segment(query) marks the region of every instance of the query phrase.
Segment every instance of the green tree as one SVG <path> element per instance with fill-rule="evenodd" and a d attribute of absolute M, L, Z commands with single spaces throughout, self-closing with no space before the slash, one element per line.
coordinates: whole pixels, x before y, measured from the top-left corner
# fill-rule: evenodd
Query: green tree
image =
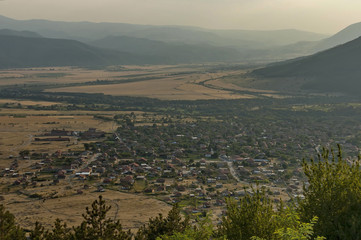
<path fill-rule="evenodd" d="M 174 205 L 168 214 L 168 215 L 165 219 L 161 214 L 154 218 L 150 218 L 148 224 L 142 226 L 138 231 L 135 237 L 136 240 L 154 240 L 158 237 L 165 235 L 170 236 L 177 232 L 182 234 L 189 226 L 190 228 L 189 218 L 182 219 L 178 205 Z"/>
<path fill-rule="evenodd" d="M 312 240 L 310 239 L 319 240 L 324 240 L 327 238 L 323 237 L 318 237 L 314 238 L 312 237 L 314 233 L 313 229 L 314 225 L 317 221 L 317 217 L 314 217 L 312 221 L 309 223 L 300 223 L 298 215 L 290 215 L 292 216 L 288 216 L 285 220 L 289 221 L 295 226 L 289 227 L 283 227 L 275 231 L 274 236 L 272 239 L 279 240 Z M 253 240 L 266 240 L 266 239 L 255 236 L 250 239 Z"/>
<path fill-rule="evenodd" d="M 355 161 L 351 163 L 342 159 L 342 154 L 340 146 L 336 157 L 333 151 L 324 150 L 317 162 L 312 160 L 310 163 L 303 161 L 303 168 L 309 184 L 304 187 L 304 193 L 305 199 L 300 201 L 299 208 L 301 215 L 303 221 L 308 222 L 312 220 L 315 215 L 319 219 L 315 226 L 315 233 L 324 236 L 329 240 L 338 239 L 350 239 L 354 240 L 361 239 L 361 174 L 359 161 Z"/>
<path fill-rule="evenodd" d="M 68 228 L 66 223 L 63 223 L 60 219 L 56 219 L 53 228 L 52 227 L 51 231 L 47 231 L 45 234 L 45 239 L 48 240 L 67 240 L 71 238 L 71 228 Z"/>
<path fill-rule="evenodd" d="M 157 240 L 207 240 L 211 239 L 216 240 L 221 240 L 225 239 L 225 237 L 221 237 L 217 238 L 214 237 L 214 232 L 215 230 L 211 220 L 210 219 L 208 215 L 206 217 L 202 219 L 198 219 L 197 223 L 193 226 L 190 226 L 186 228 L 183 232 L 176 232 L 171 235 L 172 236 L 164 235 L 162 236 L 157 238 Z"/>
<path fill-rule="evenodd" d="M 31 230 L 30 235 L 30 239 L 35 240 L 41 240 L 46 239 L 46 232 L 44 227 L 37 221 L 35 224 L 34 228 L 35 229 Z"/>
<path fill-rule="evenodd" d="M 106 205 L 104 200 L 103 200 L 102 196 L 99 196 L 99 199 L 94 201 L 92 204 L 91 209 L 88 207 L 86 207 L 86 212 L 83 216 L 84 220 L 80 226 L 74 228 L 74 232 L 72 238 L 74 239 L 97 240 L 126 240 L 131 239 L 132 235 L 129 231 L 123 231 L 122 227 L 119 221 L 115 221 L 111 219 L 106 216 L 111 207 Z M 65 227 L 61 229 L 65 229 Z"/>
<path fill-rule="evenodd" d="M 301 223 L 298 215 L 292 215 L 285 219 L 288 221 L 294 222 L 297 225 L 292 228 L 293 227 L 281 228 L 275 231 L 275 239 L 280 240 L 309 240 L 314 238 L 312 237 L 314 234 L 313 228 L 315 223 L 317 222 L 318 218 L 316 217 L 313 218 L 310 223 Z M 319 236 L 315 238 L 314 239 L 315 240 L 324 240 L 327 238 L 323 237 L 319 237 Z"/>
<path fill-rule="evenodd" d="M 276 215 L 274 215 L 275 220 L 279 225 L 271 238 L 267 238 L 267 240 L 312 240 L 310 239 L 319 240 L 325 240 L 325 237 L 319 237 L 313 238 L 314 233 L 313 228 L 318 219 L 317 216 L 313 218 L 310 223 L 304 223 L 300 221 L 300 217 L 295 206 L 291 205 L 291 206 L 281 209 L 283 210 L 278 211 Z M 252 236 L 250 240 L 266 240 L 266 238 L 261 238 L 256 236 Z"/>
<path fill-rule="evenodd" d="M 29 150 L 23 150 L 19 152 L 19 155 L 22 157 L 29 156 L 30 152 Z"/>
<path fill-rule="evenodd" d="M 128 231 L 123 231 L 122 227 L 119 221 L 115 221 L 111 219 L 106 217 L 107 214 L 111 207 L 106 205 L 101 195 L 98 199 L 93 202 L 91 208 L 87 207 L 86 212 L 83 216 L 84 220 L 79 226 L 71 228 L 67 227 L 67 224 L 58 219 L 56 220 L 53 227 L 49 230 L 45 231 L 43 226 L 37 222 L 34 228 L 29 235 L 32 240 L 129 240 L 132 238 L 132 234 Z"/>
<path fill-rule="evenodd" d="M 4 206 L 0 204 L 0 239 L 3 240 L 19 240 L 26 239 L 24 231 L 18 226 L 16 224 L 14 215 L 12 214 L 8 211 L 6 211 Z"/>
<path fill-rule="evenodd" d="M 255 191 L 253 188 L 253 194 L 247 194 L 237 202 L 232 199 L 227 199 L 227 216 L 222 218 L 223 220 L 219 230 L 219 236 L 225 236 L 229 239 L 233 240 L 249 240 L 253 236 L 267 239 L 271 239 L 279 224 L 274 216 L 277 214 L 271 201 L 266 195 L 264 190 L 259 190 L 258 187 Z"/>

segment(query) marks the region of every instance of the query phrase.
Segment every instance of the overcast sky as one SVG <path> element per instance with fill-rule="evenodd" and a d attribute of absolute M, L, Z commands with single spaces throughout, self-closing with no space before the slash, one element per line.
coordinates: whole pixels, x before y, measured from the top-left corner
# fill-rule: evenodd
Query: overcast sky
<path fill-rule="evenodd" d="M 120 22 L 140 24 L 171 25 L 188 25 L 221 29 L 249 29 L 266 30 L 291 28 L 323 33 L 334 33 L 353 23 L 361 21 L 361 0 L 355 0 L 59 0 L 0 0 L 0 14 L 14 19 L 43 19 L 73 21 Z"/>

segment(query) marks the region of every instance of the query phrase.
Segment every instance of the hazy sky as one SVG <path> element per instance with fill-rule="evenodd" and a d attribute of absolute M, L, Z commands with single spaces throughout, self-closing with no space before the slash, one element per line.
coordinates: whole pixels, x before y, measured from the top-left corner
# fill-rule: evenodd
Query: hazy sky
<path fill-rule="evenodd" d="M 18 19 L 42 19 L 76 21 L 121 22 L 140 24 L 173 25 L 190 25 L 210 28 L 243 29 L 254 29 L 263 30 L 291 28 L 324 33 L 334 33 L 353 23 L 361 21 L 361 0 L 355 0 L 59 0 L 0 0 L 0 15 Z"/>

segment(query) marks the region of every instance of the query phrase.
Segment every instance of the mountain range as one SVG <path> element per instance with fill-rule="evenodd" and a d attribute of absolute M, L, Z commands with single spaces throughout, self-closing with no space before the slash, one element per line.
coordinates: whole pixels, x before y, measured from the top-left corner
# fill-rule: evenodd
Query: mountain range
<path fill-rule="evenodd" d="M 348 94 L 359 94 L 359 89 L 361 89 L 361 70 L 360 66 L 361 60 L 361 37 L 356 39 L 310 56 L 290 60 L 273 64 L 265 68 L 258 69 L 252 72 L 254 75 L 262 79 L 266 78 L 269 86 L 274 89 L 285 88 L 296 90 L 300 89 L 305 90 L 321 92 L 328 92 Z"/>
<path fill-rule="evenodd" d="M 295 30 L 255 31 L 245 30 L 216 30 L 184 26 L 162 26 L 140 25 L 121 23 L 63 22 L 43 20 L 15 20 L 0 15 L 0 68 L 51 66 L 67 66 L 71 65 L 93 67 L 122 64 L 168 64 L 191 63 L 228 62 L 246 62 L 258 61 L 268 62 L 293 58 L 316 53 L 309 57 L 298 58 L 255 71 L 254 74 L 276 78 L 310 78 L 325 79 L 321 75 L 322 71 L 329 73 L 335 68 L 335 62 L 341 66 L 339 73 L 343 74 L 352 72 L 356 74 L 357 70 L 351 71 L 351 67 L 356 67 L 352 62 L 359 54 L 355 47 L 349 47 L 347 42 L 361 36 L 361 23 L 355 23 L 330 37 L 326 35 Z M 336 74 L 328 74 L 327 79 L 336 79 Z M 326 66 L 333 66 L 329 70 Z M 336 48 L 323 51 L 336 46 Z M 351 48 L 353 52 L 346 50 Z M 307 88 L 307 84 L 302 85 Z"/>
<path fill-rule="evenodd" d="M 114 64 L 137 63 L 147 60 L 143 58 L 134 56 L 128 53 L 123 53 L 95 48 L 74 40 L 56 39 L 29 37 L 25 37 L 9 35 L 2 35 L 0 32 L 0 68 L 15 68 L 32 67 L 55 66 L 77 66 L 96 67 Z"/>
<path fill-rule="evenodd" d="M 11 29 L 19 31 L 27 30 L 38 33 L 45 37 L 54 38 L 62 38 L 82 41 L 87 43 L 93 41 L 109 36 L 126 36 L 166 42 L 190 44 L 202 44 L 206 43 L 215 46 L 224 46 L 233 47 L 239 49 L 247 49 L 254 48 L 258 49 L 264 47 L 285 45 L 295 43 L 301 41 L 317 41 L 328 37 L 328 35 L 296 30 L 255 31 L 249 30 L 216 30 L 185 26 L 163 26 L 141 25 L 121 23 L 103 23 L 81 22 L 66 22 L 42 20 L 17 20 L 0 16 L 0 29 Z"/>
<path fill-rule="evenodd" d="M 49 38 L 39 37 L 40 35 L 30 32 L 20 32 L 12 30 L 0 30 L 0 68 L 18 68 L 29 67 L 62 66 L 99 67 L 110 65 L 129 64 L 167 64 L 190 63 L 221 62 L 237 61 L 242 54 L 232 49 L 224 47 L 216 47 L 205 45 L 175 44 L 171 44 L 145 39 L 141 39 L 130 37 L 110 37 L 94 42 L 93 46 L 74 40 Z"/>

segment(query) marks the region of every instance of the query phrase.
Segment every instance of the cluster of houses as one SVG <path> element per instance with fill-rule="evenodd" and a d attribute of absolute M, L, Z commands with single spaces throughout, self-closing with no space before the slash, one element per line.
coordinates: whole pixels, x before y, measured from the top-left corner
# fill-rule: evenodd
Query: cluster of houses
<path fill-rule="evenodd" d="M 306 143 L 292 144 L 295 140 L 288 137 L 284 128 L 279 128 L 275 134 L 272 128 L 266 130 L 257 130 L 257 124 L 244 127 L 240 124 L 230 124 L 228 128 L 220 129 L 207 122 L 194 123 L 190 122 L 174 125 L 154 126 L 125 126 L 117 130 L 112 139 L 95 143 L 92 151 L 76 152 L 63 152 L 59 151 L 34 162 L 30 170 L 25 173 L 20 173 L 17 169 L 15 159 L 12 166 L 1 171 L 0 176 L 14 178 L 13 185 L 34 185 L 39 180 L 38 176 L 47 174 L 51 176 L 51 184 L 56 184 L 77 181 L 88 187 L 93 183 L 98 191 L 105 191 L 109 188 L 132 193 L 136 192 L 156 196 L 167 202 L 195 202 L 188 210 L 193 213 L 204 209 L 222 207 L 226 196 L 240 197 L 247 193 L 243 190 L 239 190 L 242 185 L 257 183 L 272 187 L 272 194 L 276 197 L 286 193 L 289 197 L 302 196 L 303 178 L 299 164 L 295 159 L 287 159 L 286 151 L 301 151 Z M 65 141 L 72 138 L 93 139 L 98 140 L 105 136 L 104 132 L 92 128 L 82 132 L 55 129 L 40 137 L 38 141 Z M 230 185 L 238 186 L 238 190 L 231 190 Z M 77 189 L 75 193 L 80 194 L 85 189 Z M 312 149 L 314 143 L 310 142 L 307 147 Z"/>

